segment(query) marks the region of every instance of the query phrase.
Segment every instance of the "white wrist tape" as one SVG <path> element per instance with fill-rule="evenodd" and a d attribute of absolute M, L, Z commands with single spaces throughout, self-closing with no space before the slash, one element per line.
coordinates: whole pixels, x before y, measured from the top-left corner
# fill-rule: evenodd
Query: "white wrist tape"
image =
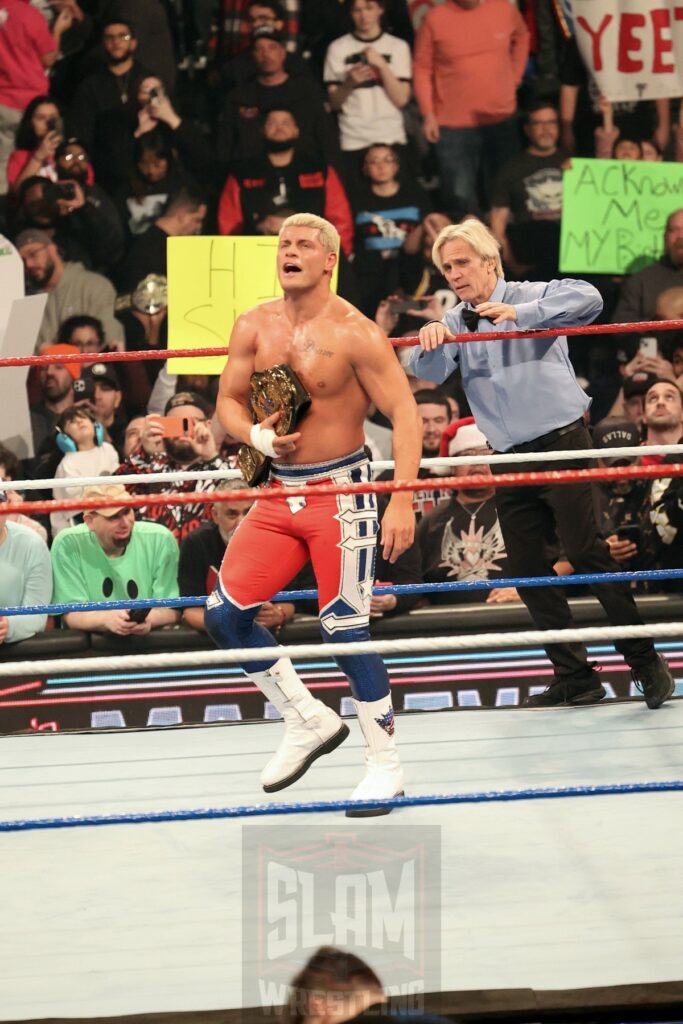
<path fill-rule="evenodd" d="M 273 458 L 278 456 L 273 444 L 276 434 L 273 429 L 262 428 L 260 424 L 256 423 L 251 427 L 250 436 L 250 442 L 253 447 L 266 456 Z"/>

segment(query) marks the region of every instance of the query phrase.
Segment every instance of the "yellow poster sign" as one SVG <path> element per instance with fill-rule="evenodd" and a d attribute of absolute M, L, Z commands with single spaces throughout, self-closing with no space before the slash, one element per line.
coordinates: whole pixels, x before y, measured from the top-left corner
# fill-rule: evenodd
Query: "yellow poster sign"
<path fill-rule="evenodd" d="M 169 238 L 167 243 L 168 287 L 168 350 L 227 346 L 234 323 L 241 314 L 258 304 L 282 296 L 282 290 L 278 281 L 276 267 L 277 236 L 192 236 Z M 169 373 L 220 374 L 225 366 L 226 355 L 216 357 L 172 358 L 168 361 Z M 337 273 L 335 269 L 332 285 L 336 291 Z"/>

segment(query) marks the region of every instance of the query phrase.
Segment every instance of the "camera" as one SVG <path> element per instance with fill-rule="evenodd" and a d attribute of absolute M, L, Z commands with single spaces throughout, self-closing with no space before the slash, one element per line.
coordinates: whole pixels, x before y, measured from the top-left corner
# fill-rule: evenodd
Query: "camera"
<path fill-rule="evenodd" d="M 149 90 L 148 104 L 157 99 L 161 97 L 161 89 L 158 87 L 154 87 Z"/>
<path fill-rule="evenodd" d="M 63 129 L 63 125 L 61 117 L 52 117 L 47 120 L 46 125 L 49 132 L 57 132 L 62 135 Z"/>

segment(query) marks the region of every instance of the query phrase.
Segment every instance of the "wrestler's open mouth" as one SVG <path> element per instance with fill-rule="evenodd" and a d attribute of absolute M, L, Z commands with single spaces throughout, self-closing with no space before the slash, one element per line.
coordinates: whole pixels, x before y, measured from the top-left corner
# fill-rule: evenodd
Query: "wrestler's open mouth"
<path fill-rule="evenodd" d="M 285 273 L 296 273 L 301 272 L 301 267 L 293 263 L 284 263 L 283 269 Z"/>

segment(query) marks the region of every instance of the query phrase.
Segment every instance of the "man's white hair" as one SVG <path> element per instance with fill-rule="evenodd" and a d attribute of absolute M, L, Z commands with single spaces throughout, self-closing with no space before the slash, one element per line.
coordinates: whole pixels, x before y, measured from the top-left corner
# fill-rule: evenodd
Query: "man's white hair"
<path fill-rule="evenodd" d="M 317 215 L 306 213 L 297 213 L 286 217 L 279 232 L 280 236 L 288 227 L 305 227 L 317 230 L 319 234 L 319 240 L 324 250 L 328 252 L 338 252 L 340 245 L 340 236 L 335 226 L 325 219 Z"/>
<path fill-rule="evenodd" d="M 441 254 L 444 245 L 451 240 L 460 239 L 469 244 L 476 254 L 483 260 L 493 260 L 495 264 L 495 273 L 498 278 L 503 278 L 502 264 L 500 256 L 500 245 L 488 229 L 480 220 L 470 219 L 463 223 L 444 227 L 439 233 L 432 248 L 432 261 L 441 273 L 443 273 L 443 266 Z"/>

